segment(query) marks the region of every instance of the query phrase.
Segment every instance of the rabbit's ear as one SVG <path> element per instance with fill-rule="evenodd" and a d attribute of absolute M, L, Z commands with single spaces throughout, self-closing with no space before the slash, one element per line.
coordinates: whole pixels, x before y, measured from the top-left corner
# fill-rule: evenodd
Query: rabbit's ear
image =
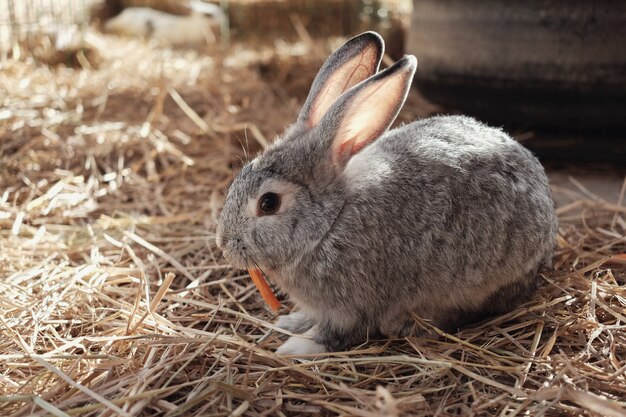
<path fill-rule="evenodd" d="M 352 156 L 381 136 L 391 125 L 405 101 L 417 66 L 417 59 L 411 55 L 407 55 L 390 67 L 364 82 L 354 87 L 339 98 L 322 123 L 329 123 L 333 125 L 335 134 L 332 140 L 332 157 L 333 163 L 339 170 L 343 170 Z"/>
<path fill-rule="evenodd" d="M 305 123 L 310 127 L 316 126 L 339 96 L 350 88 L 377 73 L 379 65 L 383 55 L 384 45 L 382 38 L 376 32 L 366 32 L 349 40 L 329 57 L 319 71 L 312 85 L 311 89 L 300 113 L 298 120 Z"/>

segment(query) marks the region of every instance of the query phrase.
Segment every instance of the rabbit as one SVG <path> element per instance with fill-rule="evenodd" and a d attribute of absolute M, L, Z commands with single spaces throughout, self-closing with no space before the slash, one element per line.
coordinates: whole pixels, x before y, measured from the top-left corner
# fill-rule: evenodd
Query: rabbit
<path fill-rule="evenodd" d="M 502 131 L 465 116 L 435 116 L 388 130 L 406 99 L 417 66 L 416 57 L 407 55 L 383 71 L 378 72 L 384 46 L 380 35 L 368 31 L 349 40 L 329 57 L 318 73 L 296 122 L 281 137 L 240 170 L 228 190 L 216 232 L 216 242 L 226 259 L 236 268 L 258 267 L 294 301 L 298 311 L 279 318 L 276 324 L 294 334 L 276 350 L 279 355 L 309 355 L 349 349 L 374 337 L 396 338 L 416 334 L 414 316 L 421 317 L 444 329 L 454 329 L 467 321 L 504 312 L 527 300 L 536 288 L 539 267 L 550 267 L 556 241 L 557 220 L 548 180 L 541 163 L 526 149 Z"/>

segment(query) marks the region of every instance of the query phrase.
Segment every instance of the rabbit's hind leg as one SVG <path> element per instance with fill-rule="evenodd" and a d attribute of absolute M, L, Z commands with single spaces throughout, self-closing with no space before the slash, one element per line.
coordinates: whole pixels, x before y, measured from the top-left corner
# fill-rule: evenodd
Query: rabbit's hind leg
<path fill-rule="evenodd" d="M 538 278 L 535 270 L 524 277 L 524 278 L 512 283 L 507 284 L 499 288 L 489 296 L 486 299 L 478 309 L 462 309 L 449 312 L 446 318 L 438 323 L 440 328 L 449 331 L 456 331 L 458 328 L 468 324 L 475 323 L 509 312 L 525 302 L 529 300 L 538 287 Z"/>
<path fill-rule="evenodd" d="M 539 282 L 536 269 L 521 279 L 503 286 L 498 289 L 487 298 L 481 307 L 476 313 L 483 318 L 490 317 L 505 313 L 511 311 L 531 298 L 534 292 L 537 290 Z"/>

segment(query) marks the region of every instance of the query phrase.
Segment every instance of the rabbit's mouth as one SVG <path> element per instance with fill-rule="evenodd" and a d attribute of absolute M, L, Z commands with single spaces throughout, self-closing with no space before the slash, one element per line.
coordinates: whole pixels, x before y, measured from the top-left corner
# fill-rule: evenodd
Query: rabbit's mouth
<path fill-rule="evenodd" d="M 253 266 L 255 264 L 249 258 L 245 252 L 245 247 L 243 250 L 238 248 L 230 248 L 226 247 L 222 249 L 222 253 L 224 257 L 234 268 L 241 269 L 246 269 Z"/>
<path fill-rule="evenodd" d="M 253 258 L 250 253 L 247 247 L 241 242 L 234 241 L 233 243 L 229 242 L 221 248 L 223 256 L 234 268 L 239 269 L 246 269 L 250 268 L 257 267 L 257 262 Z"/>
<path fill-rule="evenodd" d="M 223 256 L 233 267 L 242 269 L 250 267 L 254 264 L 251 260 L 245 244 L 241 238 L 227 235 L 229 234 L 224 234 L 220 227 L 218 227 L 216 238 L 217 247 L 222 251 Z"/>

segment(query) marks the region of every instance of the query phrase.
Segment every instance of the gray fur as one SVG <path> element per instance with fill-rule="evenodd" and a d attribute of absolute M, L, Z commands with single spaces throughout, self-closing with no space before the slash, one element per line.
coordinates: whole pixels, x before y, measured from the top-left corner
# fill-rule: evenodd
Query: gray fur
<path fill-rule="evenodd" d="M 344 350 L 376 335 L 393 337 L 407 335 L 413 327 L 412 313 L 433 321 L 435 325 L 451 329 L 470 319 L 503 312 L 524 301 L 535 288 L 538 268 L 550 265 L 556 242 L 557 220 L 547 178 L 537 158 L 503 132 L 465 116 L 441 116 L 418 121 L 387 132 L 351 159 L 345 171 L 335 169 L 330 161 L 330 146 L 345 106 L 363 85 L 358 85 L 342 95 L 317 127 L 309 128 L 299 121 L 237 176 L 228 193 L 218 228 L 218 245 L 232 264 L 239 267 L 258 266 L 287 293 L 305 315 L 301 329 L 309 328 L 311 320 L 318 324 L 313 340 L 331 350 Z M 251 217 L 243 208 L 267 179 L 286 181 L 295 187 L 293 208 L 275 216 Z M 365 164 L 371 170 L 348 178 L 351 164 Z"/>

